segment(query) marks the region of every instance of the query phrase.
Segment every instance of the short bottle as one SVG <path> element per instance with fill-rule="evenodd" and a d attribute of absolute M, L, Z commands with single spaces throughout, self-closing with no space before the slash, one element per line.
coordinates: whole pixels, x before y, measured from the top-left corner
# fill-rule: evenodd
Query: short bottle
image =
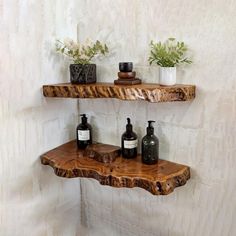
<path fill-rule="evenodd" d="M 121 139 L 122 149 L 122 154 L 123 158 L 130 159 L 137 157 L 137 151 L 138 141 L 137 136 L 135 132 L 133 132 L 133 129 L 130 118 L 127 118 L 126 132 L 124 132 Z"/>
<path fill-rule="evenodd" d="M 78 148 L 83 149 L 84 149 L 90 144 L 92 144 L 92 130 L 91 126 L 87 121 L 87 119 L 86 114 L 81 114 L 81 122 L 77 127 L 77 144 Z"/>
<path fill-rule="evenodd" d="M 154 135 L 154 129 L 152 125 L 155 121 L 148 121 L 147 133 L 146 136 L 143 137 L 142 142 L 142 162 L 145 164 L 149 164 L 149 165 L 157 163 L 159 158 L 159 142 L 158 138 Z"/>

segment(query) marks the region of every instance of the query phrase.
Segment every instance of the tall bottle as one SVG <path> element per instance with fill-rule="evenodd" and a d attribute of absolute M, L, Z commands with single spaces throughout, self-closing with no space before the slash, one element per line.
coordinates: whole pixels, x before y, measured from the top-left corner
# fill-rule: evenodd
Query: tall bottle
<path fill-rule="evenodd" d="M 155 121 L 150 121 L 152 120 L 148 121 L 147 133 L 146 136 L 143 137 L 142 142 L 142 162 L 146 164 L 155 164 L 158 162 L 159 156 L 159 142 L 158 138 L 154 135 L 154 129 L 152 125 Z"/>
<path fill-rule="evenodd" d="M 133 132 L 133 128 L 131 123 L 130 118 L 127 118 L 126 132 L 124 132 L 121 139 L 122 147 L 122 156 L 127 159 L 131 159 L 136 157 L 137 155 L 137 151 L 138 141 L 136 133 Z"/>
<path fill-rule="evenodd" d="M 77 127 L 77 144 L 78 148 L 83 149 L 84 149 L 90 144 L 92 144 L 92 130 L 91 126 L 87 121 L 87 119 L 86 114 L 81 114 L 81 122 Z"/>

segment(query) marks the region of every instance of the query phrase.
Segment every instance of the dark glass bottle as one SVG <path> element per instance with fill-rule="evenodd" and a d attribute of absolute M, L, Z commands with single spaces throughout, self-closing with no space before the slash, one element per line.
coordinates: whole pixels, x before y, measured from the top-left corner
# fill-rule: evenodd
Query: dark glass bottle
<path fill-rule="evenodd" d="M 131 125 L 130 118 L 127 118 L 126 132 L 124 133 L 123 134 L 121 139 L 122 147 L 122 154 L 123 158 L 130 159 L 137 157 L 137 149 L 138 141 L 136 133 L 133 132 L 132 123 Z"/>
<path fill-rule="evenodd" d="M 91 125 L 87 123 L 87 119 L 86 114 L 79 115 L 83 118 L 81 118 L 81 122 L 77 127 L 77 144 L 78 148 L 83 149 L 84 149 L 90 144 L 92 144 L 92 130 Z"/>
<path fill-rule="evenodd" d="M 147 134 L 147 135 L 143 137 L 142 142 L 142 162 L 146 164 L 155 164 L 158 162 L 159 156 L 159 142 L 158 138 L 154 135 L 154 129 L 152 125 L 153 122 L 156 122 L 154 121 L 148 121 Z"/>

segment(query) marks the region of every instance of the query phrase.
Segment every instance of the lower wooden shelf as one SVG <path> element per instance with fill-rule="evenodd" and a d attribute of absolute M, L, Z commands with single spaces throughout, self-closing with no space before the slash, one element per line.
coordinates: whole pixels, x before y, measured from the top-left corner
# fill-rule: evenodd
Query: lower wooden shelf
<path fill-rule="evenodd" d="M 146 165 L 141 162 L 141 157 L 139 156 L 135 159 L 129 160 L 119 157 L 112 163 L 102 163 L 85 156 L 83 151 L 77 149 L 76 143 L 75 141 L 71 141 L 56 148 L 46 153 L 41 156 L 41 163 L 44 165 L 48 165 L 52 167 L 56 175 L 62 177 L 71 178 L 78 177 L 93 178 L 99 181 L 100 184 L 115 187 L 129 187 L 127 188 L 139 187 L 144 189 L 155 195 L 166 195 L 172 192 L 177 187 L 184 185 L 190 177 L 190 167 L 164 160 L 159 160 L 157 164 L 153 165 Z"/>

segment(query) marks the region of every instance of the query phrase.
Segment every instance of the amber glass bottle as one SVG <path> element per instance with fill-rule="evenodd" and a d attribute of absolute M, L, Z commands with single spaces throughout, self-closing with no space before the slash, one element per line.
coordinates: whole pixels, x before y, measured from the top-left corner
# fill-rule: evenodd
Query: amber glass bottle
<path fill-rule="evenodd" d="M 130 118 L 127 118 L 127 121 L 126 130 L 123 134 L 121 139 L 122 147 L 122 156 L 127 159 L 131 159 L 136 157 L 137 155 L 137 149 L 138 141 L 136 133 L 133 132 L 133 128 L 131 123 Z"/>
<path fill-rule="evenodd" d="M 91 125 L 87 123 L 87 119 L 86 114 L 79 115 L 83 118 L 81 118 L 81 122 L 77 127 L 77 144 L 78 148 L 83 149 L 84 149 L 90 144 L 92 144 L 92 130 Z"/>

